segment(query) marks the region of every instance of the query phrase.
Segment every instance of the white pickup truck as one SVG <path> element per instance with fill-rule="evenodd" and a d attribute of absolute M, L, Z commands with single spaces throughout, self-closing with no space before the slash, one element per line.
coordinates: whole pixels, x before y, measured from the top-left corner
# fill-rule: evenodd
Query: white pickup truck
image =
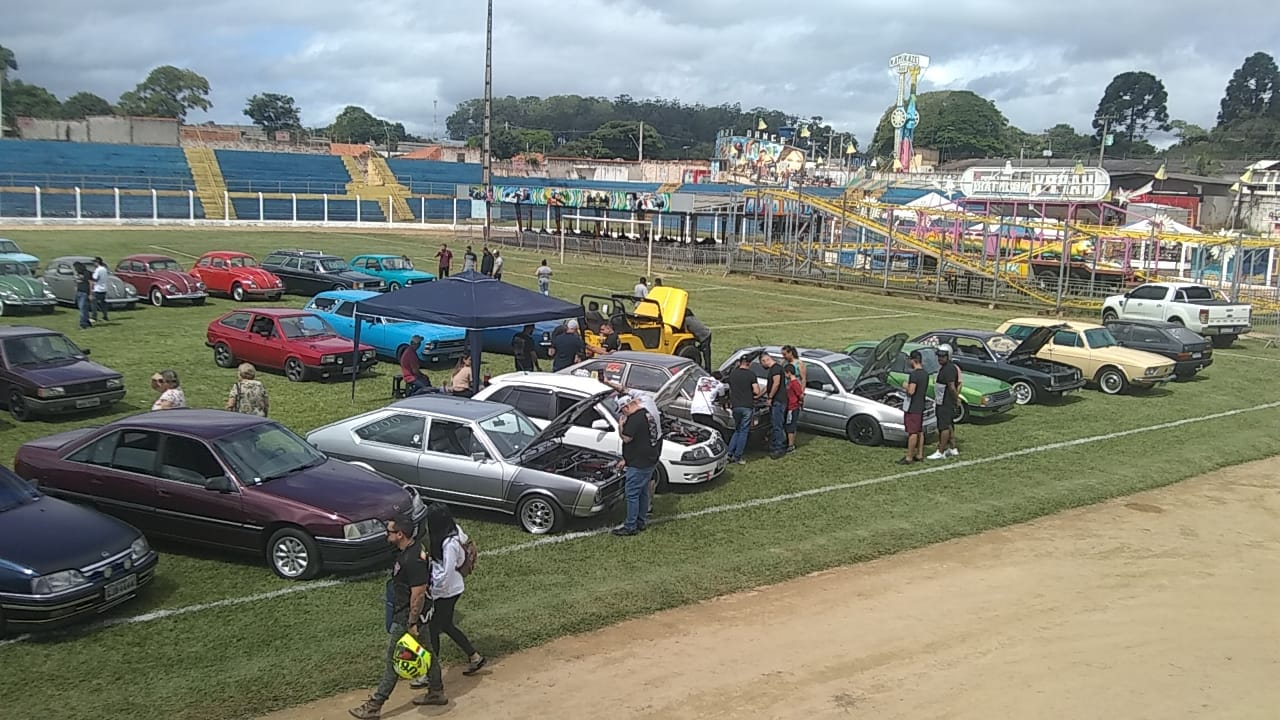
<path fill-rule="evenodd" d="M 1215 348 L 1228 348 L 1238 336 L 1251 330 L 1251 306 L 1247 304 L 1234 304 L 1219 298 L 1212 288 L 1194 283 L 1169 282 L 1144 284 L 1121 295 L 1110 296 L 1105 299 L 1102 312 L 1103 321 L 1114 319 L 1140 319 L 1173 322 L 1210 339 Z"/>

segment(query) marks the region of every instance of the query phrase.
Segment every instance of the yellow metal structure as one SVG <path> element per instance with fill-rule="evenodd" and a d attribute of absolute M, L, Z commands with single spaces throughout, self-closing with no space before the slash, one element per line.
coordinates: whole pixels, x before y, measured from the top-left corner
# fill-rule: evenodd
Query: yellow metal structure
<path fill-rule="evenodd" d="M 223 219 L 236 219 L 236 214 L 233 206 L 226 202 L 227 187 L 219 166 L 214 150 L 207 147 L 192 147 L 188 146 L 183 148 L 196 188 L 196 195 L 200 199 L 206 219 L 214 220 Z"/>
<path fill-rule="evenodd" d="M 612 303 L 605 314 L 618 337 L 620 348 L 684 356 L 697 360 L 700 356 L 694 336 L 684 328 L 684 318 L 688 303 L 688 292 L 668 285 L 652 288 L 646 298 L 639 300 L 618 296 L 594 299 Z M 600 348 L 602 342 L 597 326 L 588 318 L 587 326 L 583 328 L 584 343 Z"/>

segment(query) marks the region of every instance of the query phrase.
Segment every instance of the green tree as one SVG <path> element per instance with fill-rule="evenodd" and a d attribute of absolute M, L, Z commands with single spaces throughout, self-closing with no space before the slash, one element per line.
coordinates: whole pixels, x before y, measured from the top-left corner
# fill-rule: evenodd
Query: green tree
<path fill-rule="evenodd" d="M 1280 88 L 1280 70 L 1272 56 L 1264 52 L 1256 52 L 1245 59 L 1241 67 L 1234 72 L 1225 89 L 1217 119 L 1218 127 L 1228 127 L 1240 121 L 1263 117 L 1276 112 L 1275 92 Z"/>
<path fill-rule="evenodd" d="M 118 105 L 121 114 L 148 117 L 162 117 L 183 120 L 188 112 L 195 109 L 208 110 L 213 106 L 208 97 L 210 87 L 207 79 L 193 71 L 166 65 L 153 69 L 143 81 L 120 97 Z"/>
<path fill-rule="evenodd" d="M 293 131 L 301 128 L 300 112 L 293 98 L 287 95 L 275 93 L 261 93 L 248 98 L 243 113 L 256 125 L 263 129 L 269 138 L 274 138 L 276 131 Z"/>
<path fill-rule="evenodd" d="M 949 160 L 998 156 L 1006 153 L 1008 121 L 992 102 L 970 91 L 937 91 L 918 94 L 917 106 L 920 116 L 914 135 L 914 146 L 921 148 L 930 148 L 938 151 L 943 161 Z M 893 108 L 889 106 L 877 126 L 870 150 L 875 157 L 892 157 L 894 130 L 889 120 Z"/>
<path fill-rule="evenodd" d="M 109 102 L 98 95 L 85 91 L 81 91 L 69 97 L 61 105 L 61 117 L 68 119 L 81 119 L 91 116 L 111 115 L 115 112 Z"/>
<path fill-rule="evenodd" d="M 1096 144 L 1095 139 L 1087 135 L 1078 133 L 1074 127 L 1066 123 L 1060 123 L 1045 130 L 1041 136 L 1045 149 L 1051 150 L 1056 157 L 1072 157 L 1092 151 Z"/>
<path fill-rule="evenodd" d="M 10 118 L 27 117 L 46 119 L 56 119 L 60 117 L 62 105 L 54 95 L 43 87 L 14 79 L 7 85 L 3 99 L 5 115 Z"/>
<path fill-rule="evenodd" d="M 1210 137 L 1209 131 L 1198 125 L 1179 119 L 1174 119 L 1169 124 L 1170 128 L 1178 139 L 1178 146 L 1187 147 L 1204 142 L 1209 141 Z"/>
<path fill-rule="evenodd" d="M 602 124 L 593 132 L 588 135 L 587 139 L 599 144 L 606 152 L 609 158 L 636 160 L 638 156 L 641 129 L 639 123 L 620 120 L 614 120 Z M 662 137 L 651 124 L 645 123 L 643 130 L 643 141 L 645 156 L 650 158 L 662 157 L 665 147 Z"/>
<path fill-rule="evenodd" d="M 1140 71 L 1132 71 L 1119 74 L 1108 84 L 1099 103 L 1093 124 L 1097 137 L 1101 138 L 1105 126 L 1119 138 L 1123 138 L 1128 146 L 1145 139 L 1151 130 L 1170 130 L 1167 106 L 1167 93 L 1162 82 L 1152 74 Z"/>
<path fill-rule="evenodd" d="M 3 94 L 8 90 L 8 72 L 19 70 L 15 54 L 9 49 L 0 44 L 0 102 L 3 102 Z M 0 136 L 4 136 L 4 128 L 12 126 L 13 115 L 6 101 L 0 108 Z"/>
<path fill-rule="evenodd" d="M 380 145 L 390 144 L 390 150 L 394 151 L 399 142 L 409 137 L 402 123 L 394 123 L 375 117 L 362 107 L 348 105 L 328 128 L 328 135 L 335 141 L 361 144 L 371 142 Z"/>

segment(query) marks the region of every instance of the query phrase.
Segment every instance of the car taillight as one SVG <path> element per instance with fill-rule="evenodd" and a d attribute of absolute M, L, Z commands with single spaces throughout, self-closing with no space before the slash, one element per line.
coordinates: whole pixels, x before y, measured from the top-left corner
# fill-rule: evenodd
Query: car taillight
<path fill-rule="evenodd" d="M 1185 352 L 1180 352 L 1177 356 L 1177 360 L 1189 360 L 1191 357 L 1191 353 Z"/>
<path fill-rule="evenodd" d="M 1199 319 L 1200 323 L 1204 324 L 1208 323 L 1209 319 L 1209 309 L 1201 309 L 1199 312 Z"/>

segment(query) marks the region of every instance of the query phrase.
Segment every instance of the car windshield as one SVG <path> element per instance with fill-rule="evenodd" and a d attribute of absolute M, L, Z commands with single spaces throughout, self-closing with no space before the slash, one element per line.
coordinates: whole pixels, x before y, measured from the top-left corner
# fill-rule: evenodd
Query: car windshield
<path fill-rule="evenodd" d="M 0 275 L 7 275 L 30 276 L 31 274 L 28 267 L 24 264 L 15 262 L 4 262 L 0 264 Z"/>
<path fill-rule="evenodd" d="M 5 355 L 10 366 L 25 365 L 34 365 L 83 358 L 83 352 L 64 336 L 55 334 L 50 334 L 6 339 L 4 345 Z"/>
<path fill-rule="evenodd" d="M 279 318 L 279 324 L 286 338 L 291 339 L 300 339 L 336 335 L 334 331 L 328 323 L 320 317 L 312 315 L 299 315 Z"/>
<path fill-rule="evenodd" d="M 274 422 L 265 422 L 213 441 L 213 445 L 242 483 L 257 484 L 279 478 L 306 468 L 322 464 L 327 458 L 289 430 Z"/>
<path fill-rule="evenodd" d="M 1199 345 L 1205 342 L 1203 337 L 1184 327 L 1167 328 L 1167 332 L 1173 336 L 1173 338 L 1184 344 Z"/>
<path fill-rule="evenodd" d="M 1084 333 L 1088 346 L 1093 349 L 1099 349 L 1117 346 L 1118 344 L 1116 340 L 1109 330 L 1102 328 L 1085 330 Z"/>
<path fill-rule="evenodd" d="M 0 513 L 35 501 L 40 498 L 40 493 L 31 485 L 16 475 L 0 468 Z"/>
<path fill-rule="evenodd" d="M 1000 356 L 1007 355 L 1018 347 L 1019 341 L 1006 335 L 995 335 L 986 340 L 986 345 L 991 351 Z"/>
<path fill-rule="evenodd" d="M 168 258 L 149 262 L 147 267 L 152 271 L 182 271 L 181 265 L 174 260 Z"/>
<path fill-rule="evenodd" d="M 850 358 L 843 358 L 827 363 L 827 367 L 846 391 L 852 392 L 855 388 L 859 376 L 863 368 Z"/>
<path fill-rule="evenodd" d="M 240 268 L 243 267 L 257 267 L 258 264 L 254 258 L 249 256 L 238 256 L 227 259 L 230 267 Z"/>
<path fill-rule="evenodd" d="M 511 410 L 489 418 L 480 422 L 480 426 L 503 458 L 512 459 L 528 447 L 539 431 L 527 417 L 517 411 Z"/>
<path fill-rule="evenodd" d="M 413 266 L 412 263 L 401 258 L 381 258 L 381 264 L 384 270 L 412 270 Z"/>
<path fill-rule="evenodd" d="M 5 239 L 0 239 L 0 253 L 20 253 L 21 251 L 18 245 L 13 241 Z"/>
<path fill-rule="evenodd" d="M 339 258 L 333 257 L 327 257 L 319 259 L 319 262 L 325 272 L 340 272 L 349 268 L 347 264 Z"/>

